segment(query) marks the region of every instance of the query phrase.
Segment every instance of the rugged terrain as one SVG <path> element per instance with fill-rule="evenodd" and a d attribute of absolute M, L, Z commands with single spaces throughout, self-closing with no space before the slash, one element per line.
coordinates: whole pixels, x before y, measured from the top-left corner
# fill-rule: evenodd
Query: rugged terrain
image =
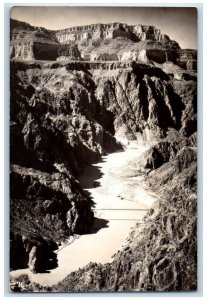
<path fill-rule="evenodd" d="M 102 24 L 98 24 L 74 27 L 57 31 L 53 31 L 40 27 L 35 27 L 23 22 L 11 19 L 10 27 L 11 29 L 10 58 L 15 59 L 31 60 L 35 59 L 40 60 L 61 60 L 110 61 L 135 61 L 148 62 L 153 61 L 162 64 L 169 60 L 185 70 L 196 71 L 197 54 L 196 50 L 190 49 L 181 49 L 177 42 L 173 41 L 154 26 L 135 25 L 133 26 L 121 23 Z"/>
<path fill-rule="evenodd" d="M 93 214 L 91 210 L 92 202 L 83 193 L 75 177 L 84 165 L 99 159 L 104 153 L 120 149 L 122 145 L 118 144 L 112 134 L 114 130 L 112 121 L 113 117 L 111 113 L 104 112 L 94 94 L 94 84 L 90 76 L 80 71 L 68 71 L 66 67 L 58 68 L 41 66 L 37 64 L 29 65 L 22 63 L 11 62 L 11 102 L 10 113 L 11 128 L 10 132 L 11 144 L 11 174 L 10 178 L 11 214 L 11 249 L 15 249 L 11 254 L 11 268 L 18 268 L 27 266 L 28 258 L 30 269 L 36 272 L 44 267 L 33 259 L 36 255 L 37 248 L 42 245 L 41 241 L 46 244 L 51 241 L 60 242 L 73 233 L 82 234 L 89 230 L 93 221 Z M 17 259 L 21 252 L 22 260 Z"/>
<path fill-rule="evenodd" d="M 121 291 L 126 290 L 139 291 L 196 290 L 196 264 L 196 161 L 197 87 L 193 64 L 188 55 L 189 51 L 182 51 L 177 44 L 153 27 L 137 29 L 118 24 L 110 27 L 98 26 L 67 30 L 59 32 L 33 27 L 28 24 L 11 20 L 11 51 L 10 150 L 11 169 L 10 180 L 10 227 L 11 233 L 10 268 L 16 269 L 29 267 L 32 272 L 42 272 L 57 266 L 57 261 L 54 251 L 60 243 L 70 236 L 89 232 L 94 220 L 91 199 L 81 189 L 77 177 L 85 166 L 99 160 L 103 154 L 123 149 L 122 141 L 137 140 L 148 144 L 152 147 L 135 161 L 130 162 L 134 165 L 134 175 L 143 174 L 146 178 L 146 186 L 160 195 L 161 200 L 157 202 L 145 218 L 142 225 L 137 225 L 129 236 L 127 244 L 116 254 L 112 263 L 103 265 L 91 264 L 69 275 L 61 282 L 52 288 L 55 291 Z M 97 31 L 98 27 L 101 32 L 96 54 L 104 49 L 99 46 L 106 42 L 110 50 L 121 43 L 127 47 L 133 44 L 135 48 L 143 44 L 145 59 L 117 58 L 110 62 L 102 57 L 84 62 L 83 54 L 94 41 L 92 33 Z M 148 46 L 151 42 L 153 48 L 161 47 L 161 53 L 180 53 L 184 62 L 180 68 L 177 58 L 166 56 L 161 61 L 153 56 L 149 58 Z M 63 43 L 63 36 L 75 32 L 89 34 L 74 38 L 77 43 Z M 52 47 L 51 57 L 37 54 Z M 106 35 L 107 29 L 112 33 L 109 39 Z M 27 289 L 34 289 L 27 281 Z M 55 63 L 47 61 L 59 58 Z M 83 47 L 84 39 L 88 44 Z"/>

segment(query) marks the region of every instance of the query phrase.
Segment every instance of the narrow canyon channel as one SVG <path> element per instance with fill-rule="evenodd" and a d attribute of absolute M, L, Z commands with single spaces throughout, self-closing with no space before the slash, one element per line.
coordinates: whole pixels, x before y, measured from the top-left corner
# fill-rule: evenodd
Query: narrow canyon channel
<path fill-rule="evenodd" d="M 103 157 L 102 161 L 86 168 L 79 179 L 81 185 L 83 189 L 89 192 L 94 203 L 95 222 L 90 234 L 78 236 L 71 243 L 71 240 L 64 246 L 57 250 L 58 267 L 45 273 L 34 274 L 28 269 L 15 270 L 10 273 L 14 278 L 22 274 L 28 274 L 31 280 L 40 284 L 50 286 L 55 284 L 64 278 L 71 272 L 77 270 L 90 262 L 103 263 L 111 262 L 113 256 L 123 245 L 131 229 L 137 222 L 141 222 L 142 219 L 155 200 L 156 196 L 143 188 L 143 176 L 135 176 L 135 170 L 133 163 L 147 148 L 136 143 L 131 143 L 125 147 L 124 151 L 110 154 Z"/>

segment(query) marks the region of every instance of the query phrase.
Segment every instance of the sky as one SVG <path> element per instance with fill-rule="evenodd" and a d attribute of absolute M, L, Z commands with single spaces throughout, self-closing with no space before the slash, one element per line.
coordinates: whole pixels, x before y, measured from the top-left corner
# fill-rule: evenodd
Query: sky
<path fill-rule="evenodd" d="M 197 12 L 195 8 L 185 7 L 104 7 L 91 7 L 53 6 L 16 6 L 11 9 L 11 17 L 14 19 L 26 22 L 34 26 L 45 27 L 45 28 L 55 30 L 67 28 L 75 26 L 95 24 L 96 23 L 110 23 L 117 22 L 126 23 L 129 25 L 143 24 L 144 25 L 153 25 L 160 29 L 162 33 L 169 35 L 170 38 L 178 42 L 181 48 L 188 48 L 197 49 Z"/>

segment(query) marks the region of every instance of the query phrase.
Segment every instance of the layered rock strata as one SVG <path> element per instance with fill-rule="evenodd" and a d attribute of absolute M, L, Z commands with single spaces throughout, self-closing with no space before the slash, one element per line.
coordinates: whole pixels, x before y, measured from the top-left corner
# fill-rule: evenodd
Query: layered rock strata
<path fill-rule="evenodd" d="M 153 40 L 151 41 L 163 42 L 167 44 L 170 43 L 176 48 L 178 47 L 178 44 L 170 39 L 167 35 L 162 34 L 160 30 L 153 26 L 135 25 L 134 26 L 121 23 L 112 23 L 110 24 L 96 24 L 84 26 L 79 26 L 73 27 L 66 29 L 61 30 L 56 33 L 57 38 L 60 43 L 64 43 L 67 41 L 80 41 L 98 39 L 110 39 L 120 37 L 126 37 L 132 40 L 136 41 Z"/>
<path fill-rule="evenodd" d="M 105 61 L 138 61 L 147 62 L 154 61 L 161 64 L 169 61 L 174 63 L 186 70 L 196 73 L 197 51 L 190 49 L 180 49 L 179 45 L 158 29 L 153 26 L 136 25 L 132 26 L 120 23 L 104 24 L 98 24 L 74 27 L 57 31 L 53 31 L 38 27 L 34 27 L 26 23 L 17 21 L 11 19 L 11 32 L 10 55 L 11 59 L 30 60 L 66 60 Z"/>

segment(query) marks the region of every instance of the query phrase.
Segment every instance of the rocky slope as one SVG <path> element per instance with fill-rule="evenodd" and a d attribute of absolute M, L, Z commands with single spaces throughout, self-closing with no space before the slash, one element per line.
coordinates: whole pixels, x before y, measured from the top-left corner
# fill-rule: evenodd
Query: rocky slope
<path fill-rule="evenodd" d="M 35 254 L 31 255 L 32 247 L 40 247 L 44 244 L 49 244 L 62 241 L 67 237 L 75 233 L 80 234 L 88 232 L 93 222 L 93 214 L 91 210 L 92 203 L 82 191 L 74 176 L 80 171 L 83 166 L 100 158 L 102 154 L 121 148 L 109 131 L 113 131 L 110 124 L 112 117 L 110 113 L 100 112 L 100 106 L 93 94 L 94 87 L 91 78 L 82 72 L 76 74 L 60 68 L 53 69 L 43 68 L 37 65 L 30 66 L 20 63 L 13 62 L 11 66 L 11 104 L 10 108 L 11 124 L 10 134 L 11 142 L 11 173 L 10 177 L 11 215 L 11 247 L 12 251 L 11 260 L 11 269 L 26 267 L 28 262 L 34 272 L 42 268 L 41 263 L 35 263 L 38 267 L 31 263 Z M 24 241 L 25 237 L 32 243 L 31 247 L 26 247 Z M 22 255 L 22 261 L 18 261 L 17 256 Z M 100 119 L 99 123 L 94 119 Z"/>
<path fill-rule="evenodd" d="M 134 177 L 143 171 L 146 175 L 146 185 L 159 194 L 160 200 L 155 203 L 144 219 L 142 224 L 137 224 L 130 234 L 125 244 L 122 248 L 113 258 L 113 262 L 105 265 L 91 263 L 84 268 L 70 274 L 61 282 L 51 288 L 53 291 L 64 292 L 74 291 L 78 292 L 83 291 L 187 291 L 193 291 L 197 289 L 197 232 L 196 161 L 195 134 L 194 137 L 173 141 L 169 137 L 164 141 L 155 145 L 152 149 L 143 155 L 153 162 L 155 149 L 162 154 L 162 158 L 158 158 L 154 161 L 160 164 L 146 165 L 143 170 L 136 169 L 136 164 L 140 166 L 140 159 L 142 162 L 143 156 L 136 161 L 132 161 L 135 171 Z"/>
<path fill-rule="evenodd" d="M 196 169 L 195 137 L 196 127 L 196 77 L 178 80 L 153 64 L 130 62 L 57 62 L 53 63 L 37 62 L 30 63 L 11 61 L 10 137 L 11 145 L 11 175 L 10 179 L 11 201 L 11 269 L 24 268 L 28 265 L 33 272 L 39 272 L 54 267 L 57 263 L 53 252 L 59 242 L 74 234 L 83 234 L 89 231 L 93 220 L 93 215 L 91 211 L 92 202 L 82 191 L 76 179 L 77 175 L 85 165 L 98 160 L 105 153 L 123 148 L 115 138 L 122 140 L 136 139 L 151 143 L 153 148 L 143 156 L 143 170 L 136 170 L 146 173 L 146 180 L 156 192 L 162 194 L 162 199 L 145 219 L 144 225 L 136 227 L 130 237 L 127 246 L 116 255 L 112 264 L 102 265 L 91 265 L 71 275 L 53 289 L 62 291 L 109 290 L 190 290 L 196 289 L 196 203 L 195 199 Z"/>
<path fill-rule="evenodd" d="M 140 165 L 140 158 L 136 161 L 131 162 L 134 168 L 134 177 L 142 172 L 146 174 L 146 185 L 159 194 L 159 199 L 145 217 L 142 224 L 138 224 L 129 235 L 124 245 L 113 258 L 113 262 L 105 265 L 91 263 L 84 268 L 70 274 L 61 282 L 52 287 L 41 287 L 29 282 L 25 285 L 25 289 L 30 291 L 34 290 L 38 287 L 39 291 L 73 292 L 112 291 L 194 291 L 197 287 L 197 230 L 196 171 L 196 159 L 195 137 L 181 139 L 177 146 L 169 137 L 163 142 L 156 144 L 157 151 L 161 151 L 168 157 L 165 162 L 160 160 L 160 167 L 153 168 L 151 165 L 142 170 L 136 169 L 136 165 Z M 148 151 L 143 155 L 153 160 L 153 156 Z M 177 153 L 172 153 L 172 148 L 176 149 Z"/>
<path fill-rule="evenodd" d="M 30 60 L 47 58 L 45 59 L 54 60 L 58 57 L 58 51 L 57 53 L 59 47 L 54 32 L 41 27 L 34 27 L 27 23 L 11 19 L 10 24 L 10 58 L 15 59 Z"/>
<path fill-rule="evenodd" d="M 166 35 L 161 33 L 161 31 L 153 26 L 136 25 L 132 26 L 120 23 L 104 24 L 98 24 L 74 27 L 57 31 L 53 31 L 40 27 L 34 27 L 26 23 L 11 19 L 11 29 L 10 56 L 12 59 L 31 60 L 66 60 L 105 61 L 140 61 L 145 62 L 154 61 L 158 63 L 162 63 L 170 61 L 189 71 L 196 71 L 197 51 L 189 49 L 180 49 L 178 43 L 172 40 Z"/>
<path fill-rule="evenodd" d="M 53 287 L 53 291 L 63 292 L 72 291 L 80 292 L 81 291 L 191 291 L 197 289 L 197 265 L 196 242 L 196 196 L 191 190 L 183 194 L 175 187 L 163 195 L 163 200 L 158 203 L 150 212 L 145 219 L 143 224 L 135 227 L 128 239 L 128 244 L 116 254 L 112 263 L 104 265 L 96 264 L 90 264 L 84 268 L 70 274 L 61 282 Z M 180 180 L 183 176 L 182 175 L 176 181 Z"/>

